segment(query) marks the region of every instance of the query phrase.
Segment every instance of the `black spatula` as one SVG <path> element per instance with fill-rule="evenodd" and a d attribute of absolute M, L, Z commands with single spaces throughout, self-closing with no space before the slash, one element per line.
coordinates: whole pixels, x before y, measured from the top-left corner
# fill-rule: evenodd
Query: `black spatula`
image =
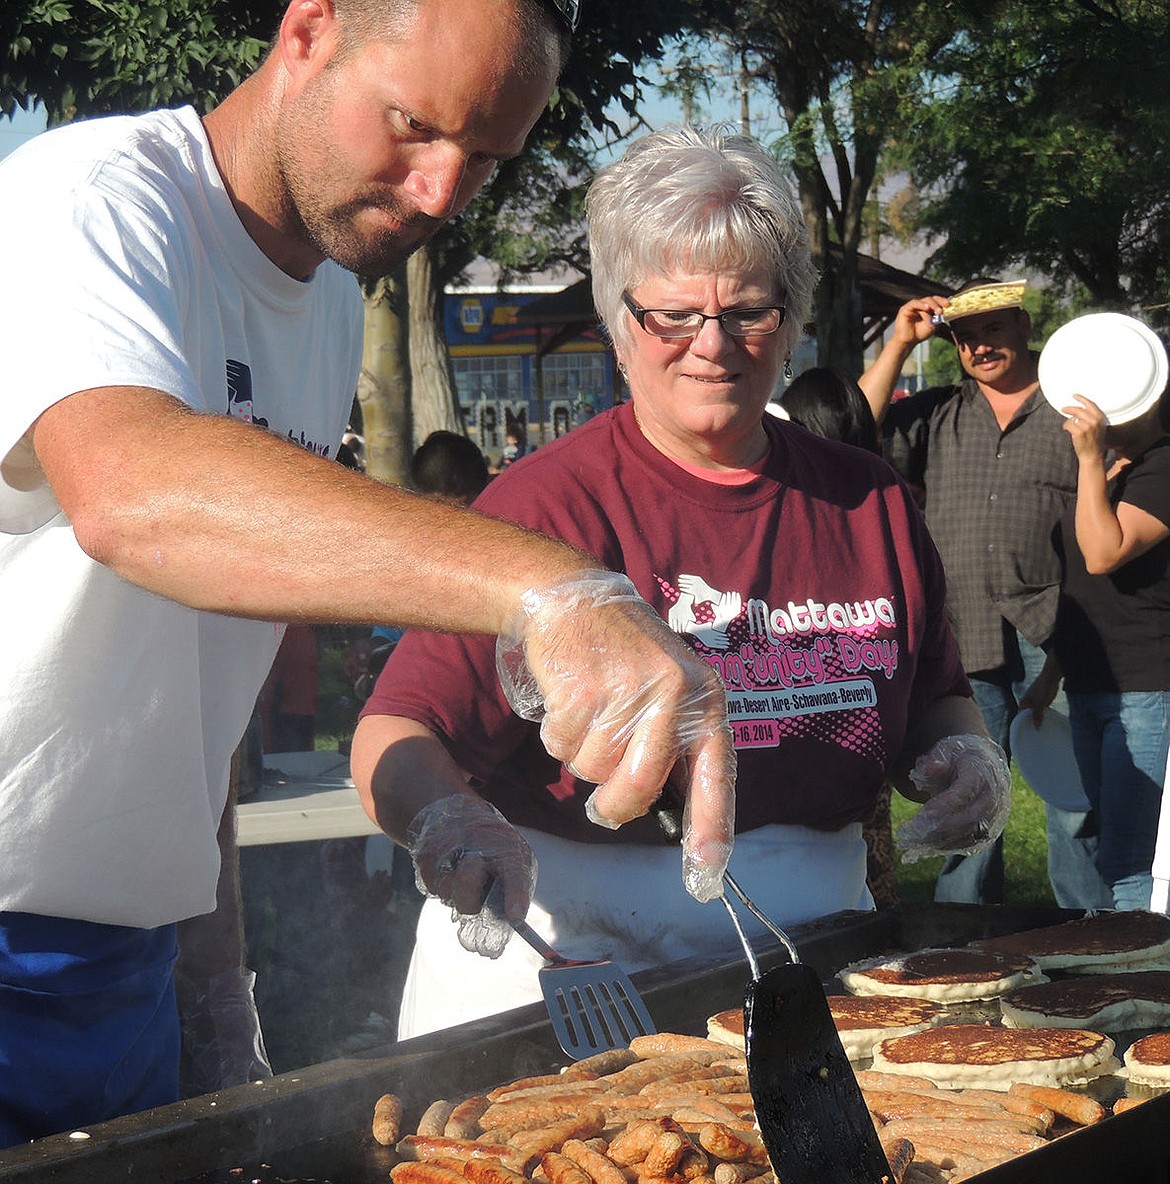
<path fill-rule="evenodd" d="M 759 1127 L 777 1179 L 784 1184 L 884 1184 L 892 1180 L 889 1165 L 836 1028 L 821 981 L 813 969 L 800 961 L 795 945 L 786 934 L 759 909 L 727 871 L 723 880 L 736 897 L 779 938 L 791 961 L 760 975 L 754 954 L 726 896 L 722 899 L 743 945 L 753 976 L 745 994 L 745 1042 L 749 1084 Z M 681 843 L 682 825 L 676 790 L 669 786 L 651 810 L 666 838 Z"/>
<path fill-rule="evenodd" d="M 832 1018 L 823 986 L 812 967 L 794 962 L 771 969 L 748 985 L 745 1000 L 745 1039 L 749 1083 L 759 1127 L 775 1173 L 783 1184 L 876 1184 L 891 1180 L 889 1165 Z"/>

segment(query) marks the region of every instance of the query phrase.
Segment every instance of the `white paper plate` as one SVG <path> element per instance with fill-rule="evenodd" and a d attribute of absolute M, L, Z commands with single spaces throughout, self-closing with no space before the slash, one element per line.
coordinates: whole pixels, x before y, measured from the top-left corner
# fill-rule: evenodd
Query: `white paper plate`
<path fill-rule="evenodd" d="M 1087 314 L 1066 323 L 1052 334 L 1039 356 L 1039 378 L 1044 397 L 1058 411 L 1077 404 L 1073 396 L 1079 393 L 1098 405 L 1111 425 L 1125 423 L 1140 416 L 1155 405 L 1166 386 L 1169 367 L 1165 348 L 1155 333 L 1141 321 L 1120 313 Z"/>
<path fill-rule="evenodd" d="M 1044 801 L 1059 808 L 1072 811 L 1087 811 L 1089 807 L 1073 752 L 1071 728 L 1068 717 L 1050 708 L 1044 711 L 1040 728 L 1035 727 L 1031 710 L 1020 711 L 1013 720 L 1010 729 L 1010 742 L 1013 758 L 1025 780 Z"/>

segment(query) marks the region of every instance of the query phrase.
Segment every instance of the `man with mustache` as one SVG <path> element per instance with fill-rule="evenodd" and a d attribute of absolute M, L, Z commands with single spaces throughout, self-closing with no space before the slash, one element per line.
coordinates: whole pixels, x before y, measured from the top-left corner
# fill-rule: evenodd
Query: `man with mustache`
<path fill-rule="evenodd" d="M 924 491 L 926 518 L 946 571 L 949 607 L 964 664 L 990 735 L 1010 755 L 1009 728 L 1024 693 L 1042 667 L 1055 624 L 1061 569 L 1054 542 L 1060 517 L 1076 495 L 1077 466 L 1068 449 L 1061 418 L 1040 392 L 1037 357 L 1029 348 L 1031 320 L 1022 303 L 1025 284 L 978 281 L 947 299 L 929 296 L 902 305 L 884 349 L 859 381 L 883 432 L 885 456 L 911 484 Z M 1047 806 L 1049 876 L 1059 905 L 1071 908 L 1112 907 L 1092 858 L 1096 842 L 1092 816 Z M 969 903 L 1004 903 L 1004 876 L 1002 839 L 979 856 L 949 856 L 936 884 L 935 900 Z M 953 341 L 966 378 L 956 386 L 937 388 L 891 403 L 892 393 L 911 350 L 941 328 Z"/>
<path fill-rule="evenodd" d="M 179 1032 L 173 981 L 177 923 L 214 910 L 230 764 L 287 621 L 386 624 L 507 635 L 529 708 L 542 706 L 547 747 L 595 783 L 594 816 L 617 825 L 643 813 L 681 759 L 691 797 L 683 866 L 696 896 L 714 897 L 731 847 L 734 758 L 720 684 L 620 578 L 573 549 L 471 512 L 387 487 L 333 463 L 355 392 L 361 356 L 362 300 L 352 274 L 385 275 L 466 206 L 501 161 L 520 153 L 559 76 L 578 0 L 291 0 L 261 67 L 202 120 L 191 107 L 79 123 L 37 136 L 0 166 L 0 390 L 0 948 L 0 1146 L 168 1102 L 176 1097 Z M 472 862 L 431 887 L 461 912 L 475 914 L 485 893 Z M 474 842 L 478 820 L 450 840 Z"/>

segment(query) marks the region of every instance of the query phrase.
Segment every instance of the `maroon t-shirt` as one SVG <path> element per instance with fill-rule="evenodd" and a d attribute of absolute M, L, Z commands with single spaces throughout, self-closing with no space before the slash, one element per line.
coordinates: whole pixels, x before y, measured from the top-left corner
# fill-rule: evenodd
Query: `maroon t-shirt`
<path fill-rule="evenodd" d="M 476 502 L 478 509 L 564 539 L 629 575 L 639 591 L 721 676 L 727 691 L 738 756 L 737 831 L 779 822 L 832 830 L 870 815 L 886 770 L 901 748 L 909 720 L 938 697 L 971 694 L 946 615 L 943 568 L 910 492 L 884 460 L 765 416 L 772 449 L 759 474 L 745 485 L 715 485 L 676 466 L 644 440 L 628 403 L 591 420 L 512 466 L 494 480 Z M 495 674 L 495 638 L 412 632 L 397 646 L 362 713 L 403 715 L 429 727 L 510 821 L 579 841 L 662 842 L 654 823 L 644 819 L 611 833 L 587 823 L 581 806 L 593 787 L 577 780 L 543 751 L 536 726 L 511 712 Z"/>

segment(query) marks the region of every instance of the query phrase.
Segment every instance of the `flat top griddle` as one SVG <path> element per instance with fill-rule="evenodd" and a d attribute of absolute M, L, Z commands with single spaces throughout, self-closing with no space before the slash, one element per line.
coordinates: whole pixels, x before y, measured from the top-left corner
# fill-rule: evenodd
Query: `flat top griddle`
<path fill-rule="evenodd" d="M 385 1184 L 395 1155 L 372 1140 L 370 1124 L 375 1099 L 391 1090 L 404 1098 L 409 1123 L 436 1097 L 458 1098 L 514 1078 L 551 1071 L 565 1063 L 542 1005 L 536 1004 L 455 1029 L 298 1071 L 87 1128 L 86 1140 L 60 1135 L 0 1152 L 0 1184 L 110 1184 L 120 1180 L 167 1184 Z M 1055 923 L 1080 914 L 1049 908 L 925 905 L 869 914 L 840 914 L 792 931 L 802 956 L 828 981 L 842 965 L 879 953 L 953 944 Z M 980 1184 L 1095 1184 L 1108 1179 L 1170 1180 L 1170 1097 L 1169 1093 L 1131 1111 L 1060 1138 L 1040 1150 L 980 1174 Z M 750 974 L 740 952 L 730 945 L 726 952 L 633 976 L 660 1029 L 705 1035 L 706 1016 L 740 1003 Z M 783 960 L 780 952 L 761 951 L 762 968 Z"/>

